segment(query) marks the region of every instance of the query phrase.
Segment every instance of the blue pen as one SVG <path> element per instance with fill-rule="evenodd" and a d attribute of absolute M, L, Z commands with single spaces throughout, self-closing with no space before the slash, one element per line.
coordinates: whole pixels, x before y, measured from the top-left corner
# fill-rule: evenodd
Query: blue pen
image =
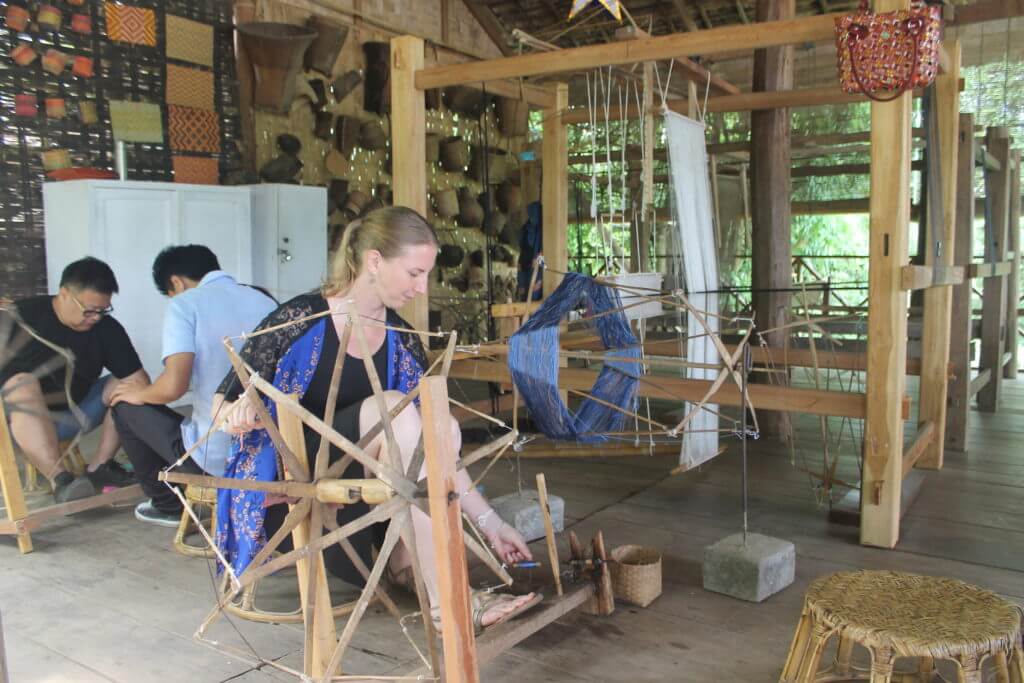
<path fill-rule="evenodd" d="M 514 563 L 510 566 L 517 569 L 526 569 L 537 568 L 541 566 L 539 561 L 525 561 L 523 562 Z"/>

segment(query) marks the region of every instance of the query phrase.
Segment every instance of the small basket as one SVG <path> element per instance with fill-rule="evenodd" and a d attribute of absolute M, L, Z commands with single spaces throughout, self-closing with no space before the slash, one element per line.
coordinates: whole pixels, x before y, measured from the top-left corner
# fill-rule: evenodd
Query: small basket
<path fill-rule="evenodd" d="M 611 552 L 609 565 L 611 569 L 612 583 L 615 597 L 629 604 L 645 607 L 652 603 L 662 592 L 662 557 L 660 552 L 653 548 L 636 545 L 624 545 L 616 548 Z"/>

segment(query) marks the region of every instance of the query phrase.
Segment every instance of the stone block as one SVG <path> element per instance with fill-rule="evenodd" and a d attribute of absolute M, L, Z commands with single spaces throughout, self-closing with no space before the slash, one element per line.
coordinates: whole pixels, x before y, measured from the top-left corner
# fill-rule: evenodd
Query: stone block
<path fill-rule="evenodd" d="M 753 602 L 760 602 L 788 586 L 793 582 L 795 574 L 795 548 L 792 542 L 749 532 L 745 544 L 742 532 L 727 537 L 706 548 L 703 565 L 703 585 L 706 590 L 725 594 L 740 599 Z"/>
<path fill-rule="evenodd" d="M 499 516 L 510 525 L 516 528 L 526 541 L 530 542 L 544 537 L 545 531 L 543 516 L 539 502 L 538 493 L 534 490 L 525 490 L 521 493 L 513 493 L 494 498 L 490 502 Z M 554 532 L 561 532 L 564 528 L 564 500 L 549 493 L 548 498 Z"/>

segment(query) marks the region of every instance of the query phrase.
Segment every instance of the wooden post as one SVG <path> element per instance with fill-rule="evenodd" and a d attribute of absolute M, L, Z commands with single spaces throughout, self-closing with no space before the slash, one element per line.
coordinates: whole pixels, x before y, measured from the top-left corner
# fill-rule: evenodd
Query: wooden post
<path fill-rule="evenodd" d="M 13 440 L 9 428 L 6 413 L 2 401 L 0 401 L 0 491 L 2 491 L 7 517 L 10 521 L 17 523 L 29 516 L 23 494 L 15 456 Z M 30 533 L 25 530 L 17 532 L 17 538 L 19 550 L 22 554 L 32 552 L 33 548 Z"/>
<path fill-rule="evenodd" d="M 560 576 L 560 564 L 554 534 L 553 522 L 551 516 L 545 476 L 543 473 L 538 473 L 536 477 L 538 496 L 544 521 L 546 542 L 557 595 L 561 598 L 563 591 Z"/>
<path fill-rule="evenodd" d="M 1006 319 L 1006 277 L 998 275 L 984 279 L 982 302 L 981 356 L 980 371 L 990 370 L 989 382 L 978 392 L 978 409 L 985 412 L 995 412 L 999 401 L 1003 374 L 1002 369 L 1002 356 L 1005 347 Z M 986 189 L 991 209 L 985 229 L 985 262 L 1000 262 L 1006 261 L 1010 200 L 1010 153 L 1011 141 L 1006 127 L 989 127 L 986 137 L 986 150 L 1000 163 L 1000 171 L 986 171 Z"/>
<path fill-rule="evenodd" d="M 257 158 L 255 132 L 255 119 L 253 99 L 253 73 L 250 60 L 236 30 L 234 34 L 234 45 L 238 83 L 239 103 L 242 143 L 240 151 L 244 169 L 253 172 L 257 170 Z M 247 0 L 236 0 L 233 5 L 233 23 L 236 28 L 243 23 L 254 21 L 255 15 L 255 3 Z"/>
<path fill-rule="evenodd" d="M 1020 290 L 1020 268 L 1021 264 L 1020 241 L 1021 193 L 1020 169 L 1021 155 L 1020 150 L 1015 150 L 1012 157 L 1014 161 L 1011 172 L 1010 187 L 1010 202 L 1007 245 L 1008 251 L 1013 253 L 1011 272 L 1007 279 L 1006 346 L 1005 351 L 1011 354 L 1010 360 L 1004 367 L 1004 379 L 1016 379 L 1019 367 L 1018 352 L 1018 314 Z"/>
<path fill-rule="evenodd" d="M 868 344 L 866 388 L 867 412 L 864 430 L 864 462 L 861 492 L 861 523 L 860 536 L 862 544 L 891 548 L 898 542 L 902 475 L 903 431 L 902 400 L 905 391 L 907 310 L 907 297 L 901 286 L 901 269 L 908 261 L 911 155 L 911 94 L 906 93 L 889 102 L 871 104 L 871 151 Z M 908 9 L 910 0 L 876 0 L 874 10 L 880 12 Z"/>
<path fill-rule="evenodd" d="M 947 402 L 952 290 L 948 285 L 924 289 L 924 306 L 922 328 L 922 368 L 920 378 L 919 425 L 931 421 L 935 426 L 936 433 L 918 460 L 917 466 L 928 469 L 940 469 L 943 464 Z M 939 166 L 941 174 L 942 202 L 941 234 L 931 234 L 937 222 L 928 217 L 924 264 L 953 266 L 957 200 L 957 166 L 959 122 L 959 81 L 960 47 L 959 40 L 947 46 L 951 63 L 949 70 L 938 76 L 932 105 L 936 111 Z"/>
<path fill-rule="evenodd" d="M 440 602 L 446 679 L 450 683 L 472 683 L 480 681 L 471 611 L 468 573 L 462 534 L 461 507 L 455 481 L 455 464 L 446 377 L 429 376 L 420 381 L 423 424 L 423 439 L 435 560 Z"/>
<path fill-rule="evenodd" d="M 568 207 L 568 146 L 567 129 L 561 120 L 561 113 L 568 107 L 568 84 L 560 83 L 555 86 L 555 104 L 543 112 L 542 166 L 542 185 L 541 198 L 543 209 L 543 252 L 548 268 L 544 271 L 543 292 L 545 298 L 561 283 L 562 275 L 553 271 L 566 271 L 568 267 L 567 229 Z"/>
<path fill-rule="evenodd" d="M 394 205 L 411 208 L 423 216 L 427 216 L 427 188 L 425 146 L 425 102 L 423 92 L 415 87 L 415 73 L 424 65 L 424 42 L 422 38 L 410 36 L 402 36 L 391 39 L 391 73 L 390 78 L 392 121 L 391 119 L 393 197 Z M 429 301 L 427 296 L 418 296 L 402 308 L 401 314 L 418 330 L 428 330 Z"/>
<path fill-rule="evenodd" d="M 786 324 L 791 295 L 787 290 L 792 286 L 791 247 L 790 113 L 787 108 L 751 112 L 752 266 L 753 307 L 757 326 L 762 329 L 776 328 Z M 793 47 L 786 46 L 755 50 L 753 84 L 754 91 L 784 91 L 793 88 Z M 756 6 L 756 21 L 761 22 L 792 18 L 795 14 L 795 0 L 758 0 Z M 787 439 L 791 428 L 788 415 L 777 411 L 759 415 L 762 432 L 772 436 Z M 763 335 L 769 346 L 785 347 L 786 331 L 778 331 Z M 788 383 L 788 374 L 776 374 L 776 378 Z"/>
<path fill-rule="evenodd" d="M 966 451 L 966 432 L 971 400 L 970 387 L 971 379 L 970 344 L 972 332 L 972 315 L 971 306 L 972 280 L 967 278 L 963 284 L 952 287 L 952 308 L 950 326 L 950 346 L 949 357 L 951 378 L 949 388 L 945 438 L 945 450 Z M 954 262 L 965 267 L 970 264 L 973 256 L 974 230 L 974 201 L 975 153 L 974 118 L 972 114 L 960 114 L 959 121 L 958 150 L 956 176 L 956 190 L 957 196 L 954 256 Z"/>
<path fill-rule="evenodd" d="M 307 626 L 307 633 L 312 634 L 311 641 L 306 643 L 304 673 L 317 681 L 325 676 L 333 652 L 337 643 L 333 612 L 323 559 L 323 552 L 319 550 L 306 559 L 298 560 L 296 564 L 304 622 L 312 621 L 312 627 Z M 278 421 L 282 439 L 295 455 L 297 460 L 308 468 L 308 464 L 302 420 L 288 410 L 278 410 Z M 309 542 L 311 530 L 308 519 L 299 523 L 292 533 L 293 548 L 301 548 Z M 314 562 L 315 580 L 313 610 L 308 610 L 310 603 L 306 596 L 310 589 L 309 578 L 311 574 L 309 562 Z M 291 479 L 291 473 L 286 472 L 286 477 Z"/>

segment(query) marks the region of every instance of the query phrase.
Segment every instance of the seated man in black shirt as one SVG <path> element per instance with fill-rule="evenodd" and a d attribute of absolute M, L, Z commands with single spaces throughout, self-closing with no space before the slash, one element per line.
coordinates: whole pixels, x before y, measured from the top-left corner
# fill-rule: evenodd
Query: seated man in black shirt
<path fill-rule="evenodd" d="M 0 312 L 0 331 L 4 359 L 0 359 L 0 392 L 13 438 L 30 462 L 52 482 L 57 503 L 87 497 L 107 486 L 125 486 L 134 478 L 111 459 L 121 445 L 109 409 L 111 394 L 120 382 L 150 383 L 125 329 L 112 316 L 111 297 L 119 290 L 114 274 L 106 263 L 90 257 L 69 264 L 62 273 L 59 292 L 54 296 L 39 296 L 20 300 Z M 58 441 L 72 439 L 79 430 L 90 431 L 102 424 L 100 445 L 85 477 L 75 478 L 62 466 Z M 101 376 L 104 367 L 114 375 Z M 69 398 L 79 410 L 71 410 Z M 40 337 L 32 336 L 23 325 Z M 66 371 L 70 357 L 71 372 Z M 12 315 L 23 324 L 15 324 Z"/>

